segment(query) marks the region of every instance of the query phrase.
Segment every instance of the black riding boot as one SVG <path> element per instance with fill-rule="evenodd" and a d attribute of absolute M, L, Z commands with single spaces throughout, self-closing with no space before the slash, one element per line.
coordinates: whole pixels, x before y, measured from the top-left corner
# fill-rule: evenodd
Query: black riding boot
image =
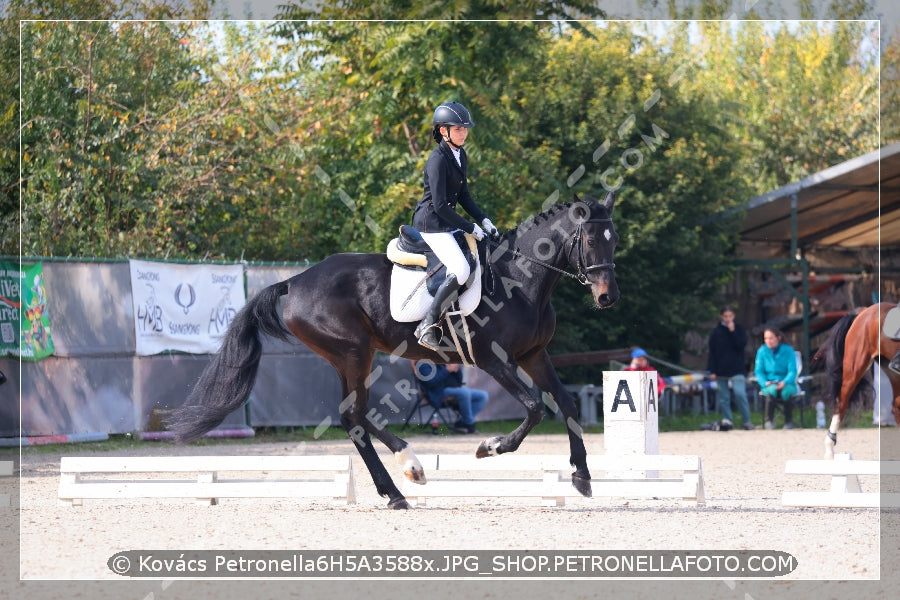
<path fill-rule="evenodd" d="M 455 298 L 459 285 L 455 275 L 449 274 L 435 293 L 433 302 L 425 317 L 416 328 L 415 333 L 420 345 L 435 350 L 439 349 L 441 338 L 441 331 L 439 322 L 445 310 Z"/>
<path fill-rule="evenodd" d="M 891 360 L 889 364 L 889 368 L 895 372 L 900 373 L 900 351 L 898 351 Z"/>

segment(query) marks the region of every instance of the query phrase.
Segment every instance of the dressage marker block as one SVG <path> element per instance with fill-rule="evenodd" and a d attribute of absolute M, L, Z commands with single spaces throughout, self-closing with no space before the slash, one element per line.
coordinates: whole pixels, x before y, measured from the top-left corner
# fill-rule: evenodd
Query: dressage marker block
<path fill-rule="evenodd" d="M 543 506 L 563 506 L 567 497 L 582 497 L 570 482 L 572 469 L 567 456 L 505 454 L 482 459 L 460 455 L 419 455 L 429 481 L 422 486 L 405 480 L 401 490 L 406 497 L 424 505 L 428 497 L 525 497 L 540 498 Z M 586 457 L 588 466 L 595 474 L 591 481 L 593 497 L 652 498 L 674 498 L 692 501 L 698 505 L 705 502 L 700 456 L 631 455 L 626 456 L 594 455 Z M 520 471 L 531 477 L 498 479 L 469 477 L 436 479 L 432 474 L 451 471 L 463 473 L 494 471 Z M 643 475 L 647 470 L 677 472 L 677 478 L 648 478 Z M 615 472 L 616 478 L 596 478 L 597 472 Z M 628 479 L 627 472 L 632 472 L 635 476 Z"/>
<path fill-rule="evenodd" d="M 658 418 L 657 375 L 655 371 L 603 371 L 603 384 L 604 444 L 607 454 L 620 455 L 643 454 L 658 454 Z"/>
<path fill-rule="evenodd" d="M 813 475 L 831 475 L 831 490 L 827 492 L 783 492 L 782 504 L 788 506 L 851 507 L 900 507 L 900 493 L 862 492 L 858 477 L 862 475 L 875 476 L 900 476 L 900 461 L 854 460 L 849 453 L 835 454 L 835 460 L 787 460 L 785 471 L 788 474 Z"/>
<path fill-rule="evenodd" d="M 355 503 L 355 481 L 350 456 L 323 455 L 319 456 L 190 456 L 168 457 L 62 457 L 60 465 L 59 501 L 67 505 L 81 505 L 83 499 L 140 498 L 194 498 L 199 504 L 216 505 L 219 498 L 331 497 L 345 501 L 349 504 Z M 97 478 L 94 474 L 156 474 L 161 473 L 194 474 L 194 479 L 182 478 L 174 480 L 147 478 L 127 480 L 119 478 Z M 333 472 L 333 479 L 270 478 L 270 472 L 277 472 L 280 476 L 287 472 Z M 253 479 L 221 479 L 219 473 L 255 472 L 261 475 Z"/>

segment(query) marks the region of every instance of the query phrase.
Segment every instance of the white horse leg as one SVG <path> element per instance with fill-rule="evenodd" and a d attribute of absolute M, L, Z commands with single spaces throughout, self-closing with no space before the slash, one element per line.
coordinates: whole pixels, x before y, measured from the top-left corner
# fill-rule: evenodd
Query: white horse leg
<path fill-rule="evenodd" d="M 825 454 L 824 458 L 827 460 L 834 460 L 834 448 L 836 444 L 837 433 L 840 423 L 840 418 L 836 413 L 832 418 L 830 426 L 828 430 L 824 441 L 825 445 Z"/>
<path fill-rule="evenodd" d="M 394 453 L 397 461 L 402 467 L 404 476 L 411 481 L 418 484 L 423 484 L 427 483 L 423 467 L 411 447 L 407 445 L 404 449 Z"/>

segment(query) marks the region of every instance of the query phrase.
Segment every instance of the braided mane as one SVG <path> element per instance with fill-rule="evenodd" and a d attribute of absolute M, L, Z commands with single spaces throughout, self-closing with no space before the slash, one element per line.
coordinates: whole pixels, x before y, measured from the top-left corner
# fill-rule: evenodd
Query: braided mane
<path fill-rule="evenodd" d="M 538 225 L 563 211 L 568 211 L 574 202 L 568 201 L 569 202 L 558 203 L 545 210 L 540 213 L 529 217 L 520 223 L 513 229 L 508 231 L 502 235 L 501 239 L 509 238 L 514 239 Z"/>

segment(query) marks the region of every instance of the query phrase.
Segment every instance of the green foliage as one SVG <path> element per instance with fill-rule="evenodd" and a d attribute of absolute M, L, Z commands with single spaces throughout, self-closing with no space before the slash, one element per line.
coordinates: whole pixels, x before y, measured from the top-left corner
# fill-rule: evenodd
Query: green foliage
<path fill-rule="evenodd" d="M 556 293 L 560 333 L 553 341 L 550 352 L 557 353 L 641 345 L 662 356 L 677 357 L 683 333 L 708 314 L 713 295 L 729 274 L 728 256 L 735 241 L 736 222 L 710 218 L 738 205 L 747 193 L 731 166 L 739 157 L 739 150 L 722 130 L 714 126 L 715 105 L 683 94 L 679 57 L 661 54 L 622 25 L 593 31 L 593 42 L 577 34 L 555 43 L 545 70 L 528 97 L 530 112 L 538 116 L 522 143 L 524 147 L 552 146 L 560 157 L 554 166 L 562 189 L 590 194 L 616 188 L 619 199 L 614 215 L 620 238 L 616 261 L 622 301 L 608 312 L 591 311 L 582 287 L 565 282 Z M 568 374 L 586 377 L 589 369 L 566 369 Z M 586 168 L 579 180 L 576 156 Z"/>
<path fill-rule="evenodd" d="M 900 141 L 900 28 L 898 28 L 887 44 L 881 56 L 881 124 L 882 128 L 881 137 L 881 145 L 885 146 Z"/>
<path fill-rule="evenodd" d="M 35 123 L 20 114 L 19 98 L 21 90 L 24 103 L 47 99 L 50 103 L 40 110 L 41 118 L 56 122 L 60 129 L 73 126 L 71 106 L 76 89 L 38 89 L 37 83 L 22 72 L 23 90 L 19 87 L 20 66 L 24 68 L 38 50 L 48 60 L 54 63 L 52 69 L 59 73 L 44 73 L 41 83 L 75 86 L 76 70 L 84 68 L 85 44 L 90 41 L 83 26 L 77 40 L 67 45 L 61 40 L 53 40 L 50 47 L 44 48 L 33 37 L 34 31 L 47 23 L 22 23 L 20 41 L 20 22 L 28 20 L 76 19 L 93 19 L 99 21 L 110 19 L 203 19 L 209 15 L 209 1 L 152 0 L 124 3 L 108 0 L 11 0 L 6 8 L 6 18 L 0 20 L 0 253 L 14 255 L 19 253 L 20 220 L 26 232 L 33 234 L 34 220 L 43 220 L 42 207 L 27 207 L 24 215 L 20 215 L 21 192 L 31 181 L 33 164 L 23 164 L 24 181 L 19 178 L 20 136 L 25 150 L 25 138 L 34 131 Z M 101 121 L 89 119 L 89 127 L 101 126 Z M 91 53 L 103 46 L 103 39 L 98 39 Z M 60 137 L 54 147 L 65 147 L 65 141 Z M 50 158 L 40 157 L 49 171 Z M 95 197 L 87 203 L 90 210 L 97 201 Z M 86 253 L 88 248 L 79 248 L 73 253 Z M 19 122 L 27 125 L 19 131 Z M 67 188 L 63 181 L 59 189 Z M 120 62 L 115 68 L 123 68 Z"/>
<path fill-rule="evenodd" d="M 596 311 L 582 287 L 565 281 L 557 289 L 558 332 L 550 351 L 557 353 L 640 345 L 657 355 L 677 359 L 684 332 L 714 314 L 715 294 L 729 278 L 740 205 L 752 196 L 877 147 L 878 64 L 865 51 L 874 44 L 872 26 L 856 22 L 792 24 L 718 22 L 657 24 L 568 22 L 531 19 L 601 15 L 589 2 L 528 1 L 512 7 L 485 0 L 460 4 L 366 3 L 350 0 L 312 15 L 286 5 L 281 16 L 299 19 L 271 24 L 143 21 L 33 22 L 22 27 L 22 140 L 24 253 L 35 255 L 125 256 L 313 261 L 342 250 L 381 252 L 421 195 L 422 168 L 432 147 L 431 116 L 436 105 L 451 98 L 468 105 L 476 122 L 468 143 L 472 195 L 500 228 L 510 228 L 551 203 L 587 193 L 602 197 L 606 189 L 617 190 L 616 223 L 621 239 L 616 261 L 622 301 L 610 311 Z M 4 184 L 0 192 L 4 250 L 11 253 L 18 193 L 18 138 L 7 131 L 18 123 L 16 83 L 1 90 L 5 136 L 0 147 Z M 18 33 L 4 23 L 0 49 L 7 66 L 18 60 Z M 97 0 L 91 6 L 110 19 L 121 15 L 114 7 Z M 23 15 L 37 12 L 36 4 L 18 2 Z M 163 4 L 147 4 L 146 12 L 169 10 Z M 701 9 L 716 12 L 721 3 L 705 2 Z M 896 58 L 882 67 L 896 72 Z M 883 117 L 898 109 L 882 106 Z"/>
<path fill-rule="evenodd" d="M 748 22 L 735 32 L 725 23 L 703 23 L 699 25 L 700 39 L 691 91 L 698 97 L 713 97 L 718 101 L 722 124 L 744 147 L 743 169 L 747 183 L 755 193 L 763 193 L 874 149 L 878 147 L 878 64 L 867 54 L 877 47 L 877 24 L 870 22 L 799 23 L 795 25 Z"/>

